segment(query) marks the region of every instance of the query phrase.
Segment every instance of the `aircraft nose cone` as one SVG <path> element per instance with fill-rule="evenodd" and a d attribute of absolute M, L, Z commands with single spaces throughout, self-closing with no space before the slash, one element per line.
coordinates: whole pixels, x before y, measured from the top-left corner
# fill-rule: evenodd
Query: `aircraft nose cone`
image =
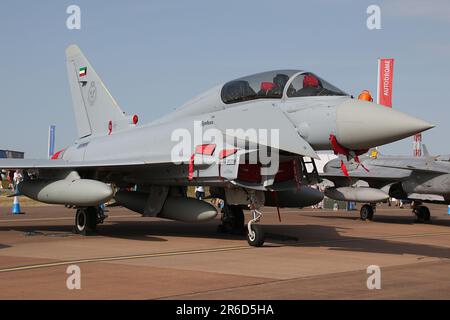
<path fill-rule="evenodd" d="M 390 108 L 373 103 L 360 100 L 350 99 L 337 107 L 336 116 L 336 133 L 337 141 L 343 146 L 352 150 L 358 150 L 365 149 L 393 142 L 407 137 L 434 127 L 434 125 Z"/>

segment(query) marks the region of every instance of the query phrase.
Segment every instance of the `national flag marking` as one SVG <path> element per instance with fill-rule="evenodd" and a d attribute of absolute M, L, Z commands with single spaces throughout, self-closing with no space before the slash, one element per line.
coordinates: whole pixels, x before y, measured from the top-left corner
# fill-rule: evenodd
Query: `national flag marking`
<path fill-rule="evenodd" d="M 79 76 L 82 77 L 86 76 L 87 74 L 87 67 L 81 67 L 79 70 Z"/>

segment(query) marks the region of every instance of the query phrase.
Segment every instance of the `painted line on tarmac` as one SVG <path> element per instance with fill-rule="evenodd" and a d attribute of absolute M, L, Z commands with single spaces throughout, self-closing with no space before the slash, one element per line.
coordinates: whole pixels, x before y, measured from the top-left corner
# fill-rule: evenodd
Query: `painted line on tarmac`
<path fill-rule="evenodd" d="M 249 249 L 254 249 L 250 246 L 236 246 L 234 247 L 229 247 L 217 248 L 194 250 L 178 251 L 158 253 L 144 254 L 137 255 L 119 256 L 107 257 L 91 258 L 50 263 L 46 263 L 40 264 L 19 266 L 1 269 L 0 268 L 0 273 L 38 269 L 61 266 L 75 264 L 93 263 L 100 262 L 107 262 L 124 260 L 141 259 L 145 258 L 166 257 L 171 256 L 186 255 L 208 253 L 222 252 Z"/>
<path fill-rule="evenodd" d="M 123 256 L 103 257 L 82 259 L 39 264 L 19 266 L 1 269 L 0 268 L 0 273 L 38 269 L 74 264 L 78 264 L 102 262 L 106 262 L 139 259 L 185 255 L 233 251 L 251 249 L 256 249 L 253 247 L 245 245 L 246 246 L 240 246 L 217 248 L 194 250 L 177 251 L 157 253 L 134 255 Z M 293 243 L 289 245 L 279 245 L 280 247 L 289 246 L 300 246 L 341 242 L 366 241 L 386 240 L 393 239 L 424 237 L 450 235 L 450 232 L 443 232 L 439 233 L 431 233 L 413 234 L 390 236 L 382 236 L 370 238 L 360 238 L 338 239 L 327 239 L 316 241 L 308 241 Z"/>

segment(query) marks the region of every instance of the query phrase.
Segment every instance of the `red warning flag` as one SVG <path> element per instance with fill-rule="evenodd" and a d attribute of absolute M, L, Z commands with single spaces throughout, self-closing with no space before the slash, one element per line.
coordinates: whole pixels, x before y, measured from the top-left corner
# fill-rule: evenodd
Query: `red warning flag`
<path fill-rule="evenodd" d="M 341 160 L 341 169 L 343 173 L 346 177 L 349 177 L 349 174 L 346 166 L 343 160 Z"/>

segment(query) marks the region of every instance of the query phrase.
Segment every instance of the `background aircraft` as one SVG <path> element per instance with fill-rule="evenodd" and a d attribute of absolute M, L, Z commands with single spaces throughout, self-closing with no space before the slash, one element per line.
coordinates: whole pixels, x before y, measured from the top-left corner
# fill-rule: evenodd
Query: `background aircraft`
<path fill-rule="evenodd" d="M 214 218 L 217 214 L 216 208 L 208 203 L 186 196 L 186 187 L 190 185 L 210 186 L 212 196 L 225 199 L 226 207 L 223 222 L 225 229 L 244 229 L 243 206 L 251 209 L 252 216 L 247 226 L 249 245 L 260 246 L 264 243 L 264 233 L 256 223 L 260 221 L 261 213 L 257 210 L 263 205 L 276 205 L 282 207 L 298 207 L 318 202 L 323 198 L 319 192 L 306 186 L 318 181 L 313 159 L 318 158 L 315 150 L 339 149 L 349 155 L 357 155 L 372 147 L 392 142 L 431 128 L 429 123 L 374 103 L 352 99 L 349 95 L 310 72 L 297 70 L 277 70 L 241 78 L 216 87 L 195 98 L 163 118 L 150 124 L 137 126 L 138 116 L 127 116 L 117 104 L 98 75 L 76 45 L 70 45 L 66 51 L 67 68 L 79 138 L 72 145 L 55 154 L 52 160 L 0 160 L 0 168 L 34 170 L 38 172 L 35 179 L 21 182 L 18 188 L 19 193 L 42 202 L 76 207 L 75 230 L 83 235 L 93 231 L 105 217 L 99 205 L 113 198 L 120 204 L 144 215 L 191 222 L 203 221 Z M 277 155 L 277 170 L 271 173 L 269 168 L 272 163 L 263 163 L 260 151 L 267 146 L 269 155 Z M 197 130 L 204 131 L 213 129 L 223 134 L 224 141 L 202 136 L 196 140 Z M 279 139 L 265 139 L 249 134 L 249 130 L 277 132 Z M 193 141 L 179 141 L 182 134 L 194 137 Z M 312 163 L 313 171 L 306 170 L 307 163 Z"/>
<path fill-rule="evenodd" d="M 325 195 L 336 200 L 353 201 L 365 203 L 369 203 L 362 206 L 360 214 L 363 220 L 367 219 L 372 220 L 374 213 L 373 207 L 370 203 L 384 201 L 391 197 L 399 199 L 409 199 L 414 201 L 413 212 L 417 217 L 417 222 L 425 222 L 430 221 L 430 210 L 421 202 L 432 202 L 446 204 L 450 204 L 450 156 L 430 156 L 424 144 L 424 156 L 420 157 L 406 156 L 391 156 L 381 155 L 375 151 L 361 158 L 361 163 L 336 159 L 331 160 L 325 165 L 322 177 L 332 181 L 336 186 L 325 189 Z M 352 186 L 359 180 L 366 181 L 370 187 L 356 187 Z M 348 176 L 343 172 L 341 161 L 344 162 Z"/>

